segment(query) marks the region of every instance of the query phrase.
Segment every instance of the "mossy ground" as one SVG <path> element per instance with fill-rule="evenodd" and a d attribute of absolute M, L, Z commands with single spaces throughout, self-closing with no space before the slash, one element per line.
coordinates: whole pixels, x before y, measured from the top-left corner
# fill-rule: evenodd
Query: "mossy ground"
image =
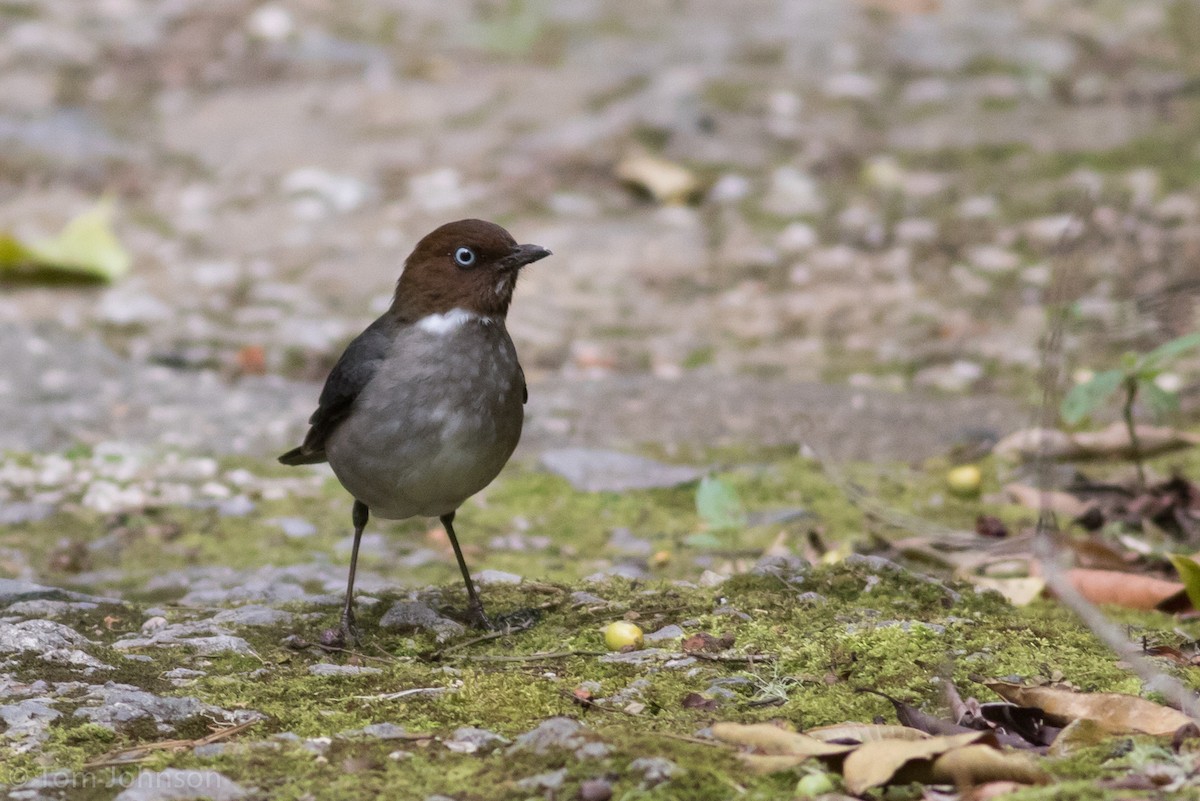
<path fill-rule="evenodd" d="M 579 493 L 560 479 L 517 466 L 461 513 L 459 528 L 475 568 L 510 570 L 526 577 L 524 585 L 488 585 L 484 594 L 493 615 L 539 606 L 542 617 L 528 630 L 474 642 L 475 631 L 440 645 L 429 635 L 399 635 L 377 627 L 383 611 L 412 585 L 441 584 L 427 596 L 450 615 L 465 604 L 450 555 L 411 570 L 395 569 L 393 554 L 365 555 L 363 565 L 397 578 L 396 591 L 359 611 L 366 643 L 358 656 L 287 648 L 282 640 L 291 633 L 310 640 L 337 620 L 336 607 L 295 605 L 293 626 L 239 630 L 257 654 L 200 658 L 182 649 L 148 648 L 149 662 L 129 661 L 107 644 L 141 625 L 140 605 L 165 604 L 170 619 L 196 619 L 214 611 L 171 606 L 169 593 L 143 591 L 147 579 L 169 569 L 210 564 L 242 567 L 347 558 L 336 546 L 347 534 L 347 499 L 333 484 L 315 494 L 262 501 L 245 517 L 221 517 L 211 510 L 167 508 L 115 521 L 77 510 L 7 530 L 0 545 L 23 547 L 49 582 L 72 580 L 49 569 L 63 536 L 86 543 L 118 532 L 114 547 L 92 553 L 88 567 L 133 602 L 116 616 L 102 609 L 65 622 L 98 643 L 92 653 L 118 669 L 105 677 L 164 694 L 185 694 L 226 709 L 256 709 L 267 717 L 230 740 L 220 755 L 198 756 L 188 749 L 152 753 L 139 767 L 209 767 L 270 799 L 420 797 L 439 792 L 461 800 L 541 798 L 543 792 L 517 786 L 520 779 L 564 767 L 568 776 L 556 798 L 573 798 L 580 782 L 602 775 L 611 778 L 617 799 L 790 798 L 796 775 L 750 776 L 724 748 L 688 740 L 715 720 L 782 721 L 798 728 L 896 717 L 890 703 L 861 689 L 881 691 L 935 713 L 942 707 L 936 678 L 950 676 L 965 694 L 989 695 L 972 677 L 1062 677 L 1084 690 L 1139 693 L 1141 684 L 1065 610 L 1049 600 L 1021 609 L 970 586 L 845 563 L 817 567 L 798 577 L 741 574 L 711 589 L 672 581 L 697 579 L 703 567 L 738 573 L 780 535 L 797 551 L 816 538 L 829 545 L 848 541 L 867 551 L 896 532 L 853 507 L 844 490 L 809 460 L 773 453 L 716 455 L 721 477 L 735 487 L 749 511 L 802 507 L 806 517 L 718 536 L 718 545 L 701 548 L 688 538 L 702 530 L 691 488 L 612 494 Z M 928 470 L 848 470 L 848 478 L 883 503 L 949 526 L 968 527 L 979 512 L 996 514 L 1015 526 L 1030 514 L 1014 507 L 953 498 L 942 491 L 940 465 Z M 603 624 L 630 618 L 648 632 L 669 624 L 735 638 L 733 651 L 746 661 L 697 661 L 682 667 L 604 662 Z M 42 753 L 0 756 L 0 783 L 12 783 L 57 766 L 78 770 L 109 752 L 161 739 L 153 730 L 114 732 L 72 717 L 65 706 Z M 612 749 L 606 758 L 580 761 L 568 752 L 457 754 L 440 744 L 459 726 L 478 726 L 513 738 L 557 714 L 577 718 Z M 1024 799 L 1100 798 L 1091 783 L 1120 769 L 1129 738 L 1118 739 L 1047 765 L 1063 783 L 1022 793 Z M 581 577 L 613 563 L 605 543 L 619 526 L 671 555 L 650 580 L 580 584 Z M 1136 631 L 1173 640 L 1200 635 L 1196 624 L 1149 612 L 1124 618 Z M 683 769 L 675 779 L 651 789 L 627 765 L 643 756 L 665 756 Z M 392 534 L 388 541 L 438 545 L 423 523 L 372 523 L 369 530 Z M 383 741 L 345 733 L 384 721 L 432 739 Z M 487 547 L 490 538 L 516 531 L 549 539 L 547 546 L 514 552 Z M 285 514 L 312 520 L 319 533 L 291 541 L 267 521 Z M 16 667 L 19 679 L 65 680 L 78 677 L 30 658 Z M 324 661 L 378 668 L 378 674 L 311 676 L 309 666 Z M 639 687 L 619 703 L 583 707 L 571 693 L 589 682 L 599 700 Z M 715 709 L 683 705 L 689 693 L 704 693 L 723 678 L 732 698 L 710 692 Z M 161 675 L 179 666 L 202 669 L 207 675 L 177 689 Z M 304 738 L 333 738 L 321 754 L 302 742 L 271 739 L 286 731 Z M 109 798 L 113 793 L 100 784 L 73 788 L 71 798 Z M 185 723 L 178 736 L 204 736 L 209 720 Z M 569 593 L 584 588 L 604 601 L 576 606 Z M 272 466 L 241 462 L 225 466 L 272 476 Z M 137 769 L 101 766 L 84 775 L 130 775 Z M 380 697 L 411 688 L 445 688 L 441 693 Z M 985 491 L 998 487 L 999 468 L 988 468 Z"/>

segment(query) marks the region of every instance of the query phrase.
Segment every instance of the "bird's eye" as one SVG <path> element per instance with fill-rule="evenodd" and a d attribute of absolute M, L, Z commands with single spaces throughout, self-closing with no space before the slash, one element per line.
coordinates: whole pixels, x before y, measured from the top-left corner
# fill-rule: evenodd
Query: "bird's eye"
<path fill-rule="evenodd" d="M 471 267 L 476 261 L 476 254 L 471 248 L 465 247 L 459 247 L 454 253 L 454 259 L 459 266 L 466 267 Z"/>

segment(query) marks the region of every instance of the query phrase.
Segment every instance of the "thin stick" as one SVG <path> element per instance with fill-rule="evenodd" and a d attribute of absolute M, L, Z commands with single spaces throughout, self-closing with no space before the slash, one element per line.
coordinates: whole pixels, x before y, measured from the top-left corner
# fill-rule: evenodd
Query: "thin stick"
<path fill-rule="evenodd" d="M 368 701 L 375 701 L 380 700 L 384 701 L 399 700 L 399 699 L 416 695 L 438 695 L 447 692 L 449 688 L 445 687 L 430 687 L 426 688 L 413 688 L 406 690 L 391 693 L 375 695 L 360 695 L 350 696 L 347 698 L 351 700 Z"/>
<path fill-rule="evenodd" d="M 91 762 L 85 764 L 84 768 L 106 767 L 127 764 L 135 764 L 148 758 L 151 752 L 159 750 L 179 750 L 192 748 L 213 743 L 237 734 L 260 722 L 262 717 L 221 729 L 204 737 L 195 739 L 180 739 L 154 742 L 109 753 Z M 121 757 L 131 757 L 126 760 Z"/>
<path fill-rule="evenodd" d="M 527 655 L 466 655 L 450 657 L 455 661 L 488 662 L 525 662 L 573 657 L 596 656 L 601 656 L 607 653 L 603 651 L 560 651 L 558 652 L 546 652 Z"/>

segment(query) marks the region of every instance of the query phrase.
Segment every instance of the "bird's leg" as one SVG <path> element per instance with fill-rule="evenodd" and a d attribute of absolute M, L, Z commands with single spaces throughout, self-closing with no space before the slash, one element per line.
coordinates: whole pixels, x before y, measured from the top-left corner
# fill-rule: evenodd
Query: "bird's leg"
<path fill-rule="evenodd" d="M 354 527 L 354 535 L 348 580 L 343 609 L 340 622 L 340 632 L 346 644 L 360 645 L 360 640 L 353 609 L 353 592 L 359 548 L 364 529 L 368 521 L 369 515 L 369 509 L 362 501 L 355 500 L 352 511 L 352 520 Z"/>
<path fill-rule="evenodd" d="M 483 606 L 471 577 L 453 527 L 454 511 L 440 517 L 454 550 L 455 555 L 466 586 L 469 600 L 468 605 L 468 618 L 473 626 L 490 630 L 494 628 L 484 611 Z"/>

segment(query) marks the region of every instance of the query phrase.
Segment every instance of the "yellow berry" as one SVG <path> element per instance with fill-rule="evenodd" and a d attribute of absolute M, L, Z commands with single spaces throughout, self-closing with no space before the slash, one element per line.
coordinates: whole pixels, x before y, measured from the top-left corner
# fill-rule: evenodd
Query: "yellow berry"
<path fill-rule="evenodd" d="M 959 498 L 973 498 L 979 495 L 982 483 L 982 473 L 976 465 L 961 465 L 948 471 L 946 475 L 946 483 L 951 493 Z"/>
<path fill-rule="evenodd" d="M 605 643 L 609 650 L 618 651 L 631 646 L 635 649 L 641 648 L 644 642 L 642 629 L 635 624 L 624 621 L 619 621 L 608 624 L 604 630 Z"/>

